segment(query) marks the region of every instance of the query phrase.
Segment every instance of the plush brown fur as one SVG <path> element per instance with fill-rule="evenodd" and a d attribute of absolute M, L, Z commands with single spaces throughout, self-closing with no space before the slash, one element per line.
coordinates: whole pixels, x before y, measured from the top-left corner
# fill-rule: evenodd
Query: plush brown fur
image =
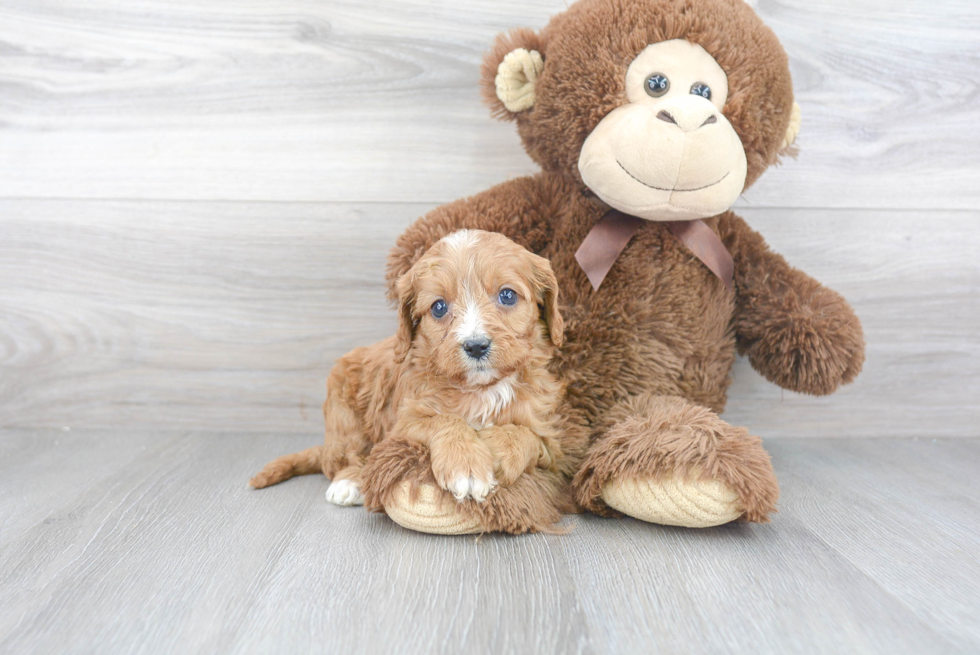
<path fill-rule="evenodd" d="M 718 63 L 728 76 L 729 96 L 724 112 L 742 141 L 748 162 L 747 189 L 778 157 L 792 110 L 793 94 L 787 56 L 775 35 L 743 0 L 581 0 L 553 18 L 540 34 L 523 28 L 500 35 L 484 59 L 481 82 L 484 97 L 496 117 L 515 120 L 527 153 L 546 171 L 560 172 L 581 182 L 577 164 L 582 144 L 602 118 L 626 101 L 625 74 L 630 62 L 649 44 L 679 38 L 700 44 Z M 498 65 L 509 51 L 519 47 L 539 50 L 546 64 L 537 85 L 534 109 L 514 115 L 508 112 L 496 97 L 494 82 Z"/>
<path fill-rule="evenodd" d="M 554 18 L 540 34 L 518 29 L 500 37 L 483 62 L 483 89 L 494 115 L 515 120 L 526 150 L 545 170 L 537 175 L 512 180 L 472 197 L 445 205 L 418 220 L 400 237 L 389 258 L 388 277 L 391 298 L 397 298 L 395 282 L 427 248 L 448 233 L 464 227 L 500 232 L 550 260 L 562 291 L 566 343 L 550 367 L 567 385 L 558 470 L 572 477 L 579 505 L 599 513 L 609 513 L 598 494 L 611 478 L 678 476 L 723 479 L 737 492 L 745 508 L 744 520 L 764 522 L 775 509 L 779 486 L 759 438 L 720 420 L 736 348 L 769 380 L 795 391 L 823 395 L 852 380 L 862 368 L 864 343 L 860 323 L 846 301 L 773 253 L 758 234 L 730 211 L 705 221 L 723 240 L 735 260 L 735 289 L 732 293 L 660 223 L 646 222 L 622 253 L 599 290 L 595 292 L 573 256 L 587 234 L 608 208 L 583 185 L 576 166 L 583 141 L 603 116 L 624 102 L 624 75 L 630 61 L 650 43 L 679 37 L 701 44 L 727 72 L 730 92 L 724 112 L 743 142 L 748 162 L 747 187 L 778 158 L 793 102 L 787 57 L 775 37 L 742 0 L 581 0 Z M 508 113 L 493 91 L 493 78 L 502 57 L 516 46 L 540 50 L 546 64 L 537 84 L 535 106 L 516 115 Z M 424 452 L 413 458 L 391 457 L 381 479 L 371 482 L 381 504 L 392 485 L 401 480 L 425 481 Z M 496 497 L 495 510 L 513 516 L 519 506 L 503 507 L 508 496 Z M 506 529 L 505 523 L 485 524 L 491 529 Z"/>
<path fill-rule="evenodd" d="M 633 397 L 612 408 L 607 419 L 612 425 L 597 441 L 576 475 L 575 484 L 578 497 L 585 508 L 601 514 L 614 514 L 599 499 L 602 484 L 612 477 L 643 477 L 656 470 L 657 474 L 699 479 L 721 479 L 736 492 L 744 508 L 744 520 L 765 522 L 778 497 L 778 489 L 772 482 L 771 465 L 758 437 L 750 436 L 747 430 L 730 426 L 709 410 L 693 405 L 680 397 L 642 395 Z"/>
<path fill-rule="evenodd" d="M 321 472 L 334 481 L 348 481 L 363 491 L 368 509 L 381 510 L 389 482 L 410 472 L 456 494 L 462 512 L 476 513 L 490 529 L 517 532 L 546 529 L 571 505 L 566 472 L 560 471 L 559 418 L 557 412 L 564 388 L 547 367 L 563 337 L 563 320 L 558 308 L 556 280 L 548 262 L 498 234 L 468 230 L 436 243 L 400 280 L 398 287 L 400 308 L 398 334 L 370 347 L 356 349 L 341 359 L 328 378 L 328 393 L 324 408 L 326 431 L 325 444 L 274 460 L 250 481 L 253 487 L 262 488 L 300 474 Z M 480 360 L 466 355 L 463 348 L 470 326 L 491 341 L 488 353 Z M 501 288 L 514 289 L 520 298 L 512 307 L 497 301 Z M 437 317 L 429 310 L 438 299 L 447 302 L 446 316 Z"/>

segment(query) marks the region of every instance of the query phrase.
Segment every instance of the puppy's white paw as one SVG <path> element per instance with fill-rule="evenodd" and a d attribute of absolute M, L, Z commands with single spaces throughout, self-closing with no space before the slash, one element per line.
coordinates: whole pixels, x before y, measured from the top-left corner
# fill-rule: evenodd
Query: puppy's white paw
<path fill-rule="evenodd" d="M 485 501 L 488 495 L 492 493 L 497 487 L 497 481 L 491 476 L 488 481 L 484 481 L 478 478 L 461 476 L 454 479 L 450 484 L 448 489 L 459 502 L 467 498 L 471 498 L 480 504 Z"/>
<path fill-rule="evenodd" d="M 343 506 L 364 505 L 364 497 L 361 492 L 358 484 L 352 480 L 340 479 L 331 482 L 326 492 L 326 500 L 333 504 Z"/>

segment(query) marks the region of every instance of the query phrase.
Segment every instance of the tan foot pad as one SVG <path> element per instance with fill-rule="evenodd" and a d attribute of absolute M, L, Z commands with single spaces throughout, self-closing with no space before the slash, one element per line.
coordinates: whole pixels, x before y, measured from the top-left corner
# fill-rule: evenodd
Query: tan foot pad
<path fill-rule="evenodd" d="M 484 531 L 476 518 L 468 518 L 456 512 L 455 502 L 447 500 L 441 489 L 432 485 L 420 485 L 417 500 L 413 502 L 409 496 L 410 483 L 406 481 L 399 484 L 393 494 L 394 501 L 384 507 L 389 517 L 403 527 L 424 533 L 448 535 L 476 534 Z"/>
<path fill-rule="evenodd" d="M 609 507 L 640 520 L 659 524 L 689 527 L 710 527 L 730 522 L 740 517 L 743 511 L 736 493 L 726 484 L 717 480 L 691 481 L 669 478 L 657 480 L 627 479 L 623 480 L 611 479 L 603 488 L 601 496 Z"/>

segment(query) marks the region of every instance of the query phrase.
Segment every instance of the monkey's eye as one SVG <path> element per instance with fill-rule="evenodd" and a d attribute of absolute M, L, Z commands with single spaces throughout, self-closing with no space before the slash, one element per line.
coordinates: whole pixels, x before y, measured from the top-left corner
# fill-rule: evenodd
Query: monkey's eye
<path fill-rule="evenodd" d="M 670 84 L 667 77 L 660 73 L 655 73 L 647 78 L 645 85 L 645 89 L 647 94 L 652 97 L 662 97 L 669 89 Z"/>
<path fill-rule="evenodd" d="M 444 317 L 448 310 L 448 304 L 443 300 L 441 299 L 434 302 L 431 307 L 431 313 L 433 317 L 438 319 Z"/>
<path fill-rule="evenodd" d="M 517 293 L 513 290 L 509 288 L 503 288 L 498 295 L 498 299 L 501 304 L 507 306 L 512 306 L 516 304 L 518 299 Z"/>
<path fill-rule="evenodd" d="M 703 83 L 698 82 L 692 85 L 690 92 L 694 95 L 698 95 L 706 99 L 710 100 L 711 96 L 711 91 L 709 86 Z"/>

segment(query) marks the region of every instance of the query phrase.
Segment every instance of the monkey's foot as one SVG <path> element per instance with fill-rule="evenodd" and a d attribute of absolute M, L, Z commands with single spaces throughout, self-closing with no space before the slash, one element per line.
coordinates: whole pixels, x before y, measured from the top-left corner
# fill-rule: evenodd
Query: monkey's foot
<path fill-rule="evenodd" d="M 603 486 L 600 498 L 612 509 L 641 520 L 658 524 L 691 527 L 711 527 L 734 521 L 743 515 L 744 508 L 736 492 L 721 480 L 686 480 L 671 477 L 656 480 L 631 478 L 612 479 Z"/>
<path fill-rule="evenodd" d="M 476 534 L 484 531 L 478 518 L 458 511 L 456 502 L 435 484 L 418 484 L 416 498 L 412 500 L 411 481 L 402 481 L 396 485 L 391 494 L 389 501 L 384 504 L 384 510 L 392 520 L 405 528 L 425 533 L 449 535 Z"/>
<path fill-rule="evenodd" d="M 731 426 L 709 410 L 677 397 L 644 395 L 634 397 L 614 408 L 608 419 L 611 427 L 592 444 L 573 482 L 578 501 L 585 509 L 603 515 L 625 514 L 648 522 L 691 527 L 710 527 L 736 520 L 765 523 L 774 511 L 779 490 L 769 457 L 762 447 L 761 440 L 744 429 Z"/>

